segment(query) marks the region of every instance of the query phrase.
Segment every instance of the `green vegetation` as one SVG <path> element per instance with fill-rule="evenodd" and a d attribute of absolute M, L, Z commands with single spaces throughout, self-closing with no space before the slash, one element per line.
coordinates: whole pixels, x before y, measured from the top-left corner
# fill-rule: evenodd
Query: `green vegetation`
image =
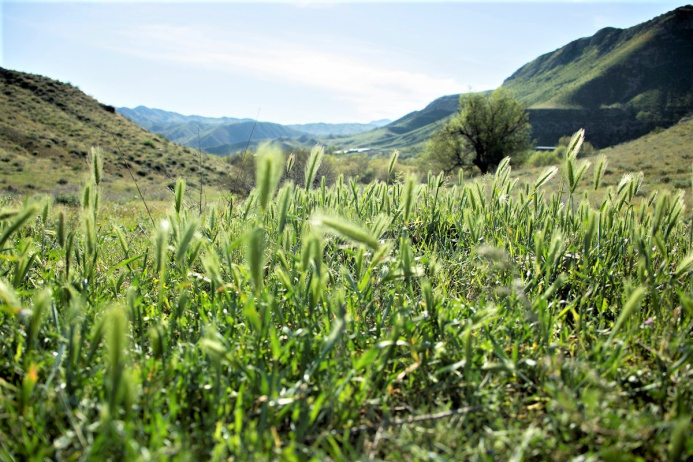
<path fill-rule="evenodd" d="M 276 150 L 263 148 L 258 154 L 256 188 L 245 201 L 213 204 L 201 214 L 186 203 L 185 181 L 176 181 L 168 212 L 159 212 L 155 227 L 101 200 L 101 188 L 108 179 L 95 150 L 90 180 L 81 195 L 81 209 L 72 214 L 47 203 L 6 204 L 0 215 L 0 453 L 1 459 L 131 459 L 138 460 L 243 459 L 432 460 L 557 459 L 682 460 L 692 457 L 693 373 L 693 244 L 681 196 L 663 193 L 638 202 L 641 180 L 626 175 L 594 209 L 576 188 L 588 165 L 576 157 L 583 139 L 580 133 L 569 142 L 562 178 L 566 193 L 548 194 L 543 188 L 558 170 L 552 166 L 525 183 L 512 178 L 508 159 L 501 162 L 494 177 L 446 186 L 442 173 L 419 185 L 413 178 L 363 186 L 340 175 L 331 187 L 311 181 L 322 154 L 318 148 L 307 158 L 304 185 L 278 184 L 285 171 Z M 386 168 L 392 174 L 397 158 L 394 154 Z"/>
<path fill-rule="evenodd" d="M 472 165 L 476 166 L 482 174 L 492 171 L 504 157 L 515 157 L 530 148 L 530 131 L 529 118 L 525 107 L 500 87 L 488 96 L 479 93 L 460 96 L 460 107 L 458 115 L 449 120 L 444 127 L 433 136 L 427 145 L 425 158 L 429 167 L 436 171 L 441 170 L 447 173 Z"/>
<path fill-rule="evenodd" d="M 638 196 L 642 199 L 648 198 L 650 194 L 660 191 L 676 195 L 691 189 L 690 167 L 693 160 L 693 145 L 690 141 L 693 136 L 693 119 L 688 118 L 665 130 L 659 129 L 633 141 L 590 153 L 590 146 L 584 147 L 579 156 L 591 159 L 603 156 L 607 161 L 600 188 L 594 190 L 589 179 L 583 179 L 580 188 L 588 194 L 592 204 L 597 207 L 608 196 L 609 188 L 617 187 L 625 175 L 634 172 L 643 177 L 644 181 L 639 190 Z M 531 154 L 513 176 L 521 182 L 531 183 L 538 173 L 537 167 L 545 165 L 558 165 L 565 160 L 564 154 L 568 141 L 562 137 L 561 144 L 556 151 L 545 151 Z M 556 177 L 545 186 L 552 191 L 559 191 L 563 189 L 560 177 Z M 693 195 L 686 193 L 684 199 L 689 209 L 693 206 Z"/>
<path fill-rule="evenodd" d="M 628 171 L 635 168 L 644 172 L 650 190 L 688 191 L 691 187 L 690 166 L 693 161 L 693 145 L 691 141 L 693 134 L 693 119 L 689 118 L 665 130 L 656 130 L 650 134 L 630 142 L 599 151 L 610 159 L 610 167 L 607 173 L 608 183 L 612 185 L 616 184 L 618 178 Z M 693 207 L 693 200 L 688 204 Z"/>

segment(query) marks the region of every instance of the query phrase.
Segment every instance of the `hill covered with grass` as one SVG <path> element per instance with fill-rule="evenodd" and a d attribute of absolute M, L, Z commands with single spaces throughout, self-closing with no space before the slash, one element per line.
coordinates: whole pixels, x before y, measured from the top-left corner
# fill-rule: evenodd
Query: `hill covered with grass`
<path fill-rule="evenodd" d="M 513 91 L 518 98 L 532 108 L 594 109 L 614 107 L 629 108 L 638 112 L 640 117 L 666 116 L 669 111 L 689 110 L 693 105 L 693 80 L 690 73 L 693 68 L 693 6 L 684 6 L 642 24 L 626 29 L 604 28 L 591 37 L 578 39 L 555 51 L 541 56 L 519 69 L 503 83 L 503 87 Z"/>
<path fill-rule="evenodd" d="M 370 148 L 378 150 L 385 150 L 409 148 L 419 146 L 428 140 L 433 132 L 441 127 L 447 119 L 459 109 L 459 95 L 448 95 L 437 99 L 421 110 L 412 112 L 393 122 L 377 129 L 361 134 L 348 137 L 333 139 L 334 143 L 340 146 L 352 148 Z"/>
<path fill-rule="evenodd" d="M 622 175 L 629 171 L 642 171 L 645 176 L 647 189 L 670 189 L 687 191 L 687 197 L 689 205 L 693 206 L 690 193 L 692 177 L 693 157 L 693 119 L 688 118 L 665 130 L 658 130 L 635 140 L 602 150 L 600 153 L 608 157 L 610 166 L 606 174 L 612 175 L 611 183 L 615 185 Z"/>
<path fill-rule="evenodd" d="M 168 197 L 168 188 L 177 177 L 187 178 L 193 187 L 199 187 L 200 167 L 203 184 L 224 190 L 235 190 L 235 173 L 229 165 L 215 156 L 204 155 L 200 157 L 193 149 L 177 145 L 160 136 L 150 133 L 116 113 L 114 108 L 100 103 L 73 86 L 44 77 L 0 68 L 0 181 L 0 189 L 13 194 L 23 194 L 33 192 L 50 193 L 65 202 L 78 202 L 84 178 L 88 177 L 88 161 L 91 148 L 98 145 L 104 152 L 104 193 L 107 198 L 133 198 L 137 196 L 136 186 L 130 175 L 131 171 L 145 197 Z"/>

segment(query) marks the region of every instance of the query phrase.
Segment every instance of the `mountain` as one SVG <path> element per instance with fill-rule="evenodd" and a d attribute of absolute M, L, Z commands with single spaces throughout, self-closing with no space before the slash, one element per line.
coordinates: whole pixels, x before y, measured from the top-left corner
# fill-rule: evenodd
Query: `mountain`
<path fill-rule="evenodd" d="M 212 118 L 195 115 L 188 116 L 168 111 L 140 106 L 133 109 L 125 108 L 117 108 L 118 112 L 149 131 L 159 134 L 176 143 L 194 148 L 201 148 L 207 152 L 222 155 L 232 154 L 246 146 L 249 140 L 254 141 L 273 140 L 279 138 L 294 138 L 304 136 L 306 133 L 287 126 L 268 122 L 257 122 L 253 119 L 241 119 L 229 117 Z"/>
<path fill-rule="evenodd" d="M 378 127 L 384 126 L 389 124 L 392 123 L 392 120 L 388 119 L 380 119 L 378 120 L 372 121 L 368 124 L 377 126 Z"/>
<path fill-rule="evenodd" d="M 578 39 L 559 49 L 541 56 L 517 70 L 501 85 L 514 93 L 516 97 L 528 105 L 534 138 L 539 145 L 553 145 L 560 137 L 585 127 L 589 141 L 598 147 L 610 146 L 640 137 L 658 127 L 667 128 L 693 110 L 693 6 L 684 6 L 629 29 L 604 28 L 591 37 Z M 437 99 L 422 111 L 414 112 L 380 129 L 361 135 L 340 139 L 338 144 L 343 147 L 402 148 L 421 143 L 457 109 L 455 105 L 458 94 Z M 438 105 L 444 109 L 436 113 L 428 108 Z"/>
<path fill-rule="evenodd" d="M 253 119 L 225 117 L 214 118 L 195 115 L 184 115 L 169 111 L 139 106 L 135 108 L 119 107 L 117 112 L 146 129 L 163 136 L 176 143 L 194 147 L 200 146 L 208 151 L 222 155 L 232 153 L 245 147 L 250 138 L 253 146 L 258 141 L 285 138 L 298 138 L 307 134 L 316 137 L 329 137 L 356 134 L 366 132 L 390 123 L 390 120 L 384 119 L 365 124 L 359 123 L 341 123 L 337 124 L 317 123 L 284 125 L 267 122 L 257 122 Z"/>
<path fill-rule="evenodd" d="M 285 137 L 291 138 L 304 136 L 306 134 L 283 125 L 267 122 L 256 122 L 252 121 L 232 124 L 225 124 L 219 125 L 208 130 L 200 137 L 200 146 L 206 150 L 224 145 L 231 145 L 239 143 L 246 145 L 249 139 L 254 141 L 269 140 Z M 197 140 L 193 139 L 191 145 L 197 145 Z M 223 152 L 223 154 L 228 154 L 235 151 Z"/>
<path fill-rule="evenodd" d="M 535 136 L 543 144 L 550 144 L 562 133 L 570 133 L 584 125 L 592 143 L 599 147 L 609 146 L 639 137 L 658 127 L 669 127 L 693 110 L 693 6 L 683 6 L 640 25 L 626 29 L 604 28 L 591 37 L 576 40 L 553 52 L 543 55 L 519 69 L 503 83 L 504 87 L 514 92 L 516 97 L 528 105 Z"/>
<path fill-rule="evenodd" d="M 628 29 L 604 28 L 591 37 L 578 39 L 555 51 L 541 56 L 517 70 L 503 83 L 503 87 L 513 91 L 518 98 L 532 108 L 590 109 L 626 107 L 639 111 L 665 110 L 669 108 L 692 107 L 693 100 L 693 6 L 684 6 L 639 25 Z"/>
<path fill-rule="evenodd" d="M 254 119 L 241 119 L 229 117 L 221 117 L 217 118 L 194 115 L 184 115 L 173 112 L 157 109 L 150 108 L 143 106 L 139 106 L 135 108 L 120 107 L 116 108 L 117 112 L 139 125 L 152 131 L 176 124 L 185 124 L 190 123 L 215 125 L 220 124 L 243 122 L 252 122 Z"/>
<path fill-rule="evenodd" d="M 459 95 L 447 95 L 439 98 L 427 105 L 424 109 L 410 113 L 399 119 L 386 125 L 366 133 L 350 137 L 335 139 L 334 143 L 340 146 L 351 148 L 369 148 L 379 150 L 400 149 L 422 144 L 430 137 L 432 133 L 443 125 L 446 119 L 457 111 L 459 104 Z"/>
<path fill-rule="evenodd" d="M 325 123 L 319 123 L 299 124 L 287 125 L 288 127 L 316 136 L 345 135 L 349 135 L 361 133 L 369 131 L 390 123 L 392 121 L 383 119 L 383 120 L 371 122 L 366 124 L 362 123 L 339 123 L 335 124 Z"/>
<path fill-rule="evenodd" d="M 168 190 L 178 176 L 186 178 L 192 188 L 199 184 L 201 162 L 203 184 L 226 190 L 242 191 L 234 182 L 238 175 L 229 164 L 214 156 L 200 156 L 192 149 L 177 145 L 160 136 L 150 133 L 118 114 L 113 107 L 102 104 L 80 91 L 77 87 L 41 76 L 0 68 L 0 189 L 17 194 L 36 192 L 52 194 L 61 202 L 78 203 L 82 187 L 89 175 L 89 153 L 92 146 L 101 146 L 104 154 L 104 178 L 101 186 L 105 198 L 123 200 L 137 197 L 136 187 L 130 176 L 130 171 L 135 176 L 138 186 L 148 198 L 169 198 L 171 194 Z"/>

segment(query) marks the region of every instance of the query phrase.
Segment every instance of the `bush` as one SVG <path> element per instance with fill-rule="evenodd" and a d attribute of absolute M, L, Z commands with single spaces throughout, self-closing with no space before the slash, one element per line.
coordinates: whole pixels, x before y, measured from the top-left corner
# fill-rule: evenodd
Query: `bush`
<path fill-rule="evenodd" d="M 538 167 L 557 164 L 560 163 L 561 159 L 557 154 L 558 149 L 554 151 L 536 151 L 529 157 L 525 163 L 525 165 L 533 167 Z"/>
<path fill-rule="evenodd" d="M 60 193 L 55 198 L 55 203 L 64 205 L 69 206 L 76 206 L 80 205 L 80 201 L 76 194 L 70 194 Z"/>

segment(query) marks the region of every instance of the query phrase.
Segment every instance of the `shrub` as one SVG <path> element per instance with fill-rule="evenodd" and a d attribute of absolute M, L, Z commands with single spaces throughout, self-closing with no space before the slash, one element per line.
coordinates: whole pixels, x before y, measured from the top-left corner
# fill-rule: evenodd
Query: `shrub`
<path fill-rule="evenodd" d="M 55 203 L 64 205 L 72 207 L 74 206 L 78 206 L 80 203 L 79 199 L 76 194 L 72 194 L 60 193 L 55 198 Z"/>
<path fill-rule="evenodd" d="M 528 159 L 524 164 L 533 167 L 538 167 L 550 165 L 554 165 L 560 163 L 561 159 L 556 153 L 556 151 L 535 151 Z"/>

